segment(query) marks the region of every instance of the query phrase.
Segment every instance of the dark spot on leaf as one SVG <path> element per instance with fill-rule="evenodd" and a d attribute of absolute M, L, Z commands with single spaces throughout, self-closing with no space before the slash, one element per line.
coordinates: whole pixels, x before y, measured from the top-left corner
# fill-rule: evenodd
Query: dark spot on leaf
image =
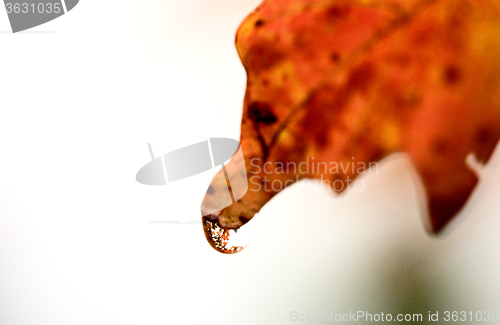
<path fill-rule="evenodd" d="M 369 163 L 367 168 L 371 168 L 370 169 L 373 167 L 369 164 L 375 163 L 382 159 L 387 155 L 387 151 L 386 151 L 382 148 L 377 147 L 373 147 L 371 154 L 371 159 L 368 160 L 372 163 Z M 374 167 L 377 165 L 374 165 L 373 169 L 377 170 L 378 167 Z"/>
<path fill-rule="evenodd" d="M 277 120 L 277 118 L 273 112 L 271 107 L 268 104 L 260 102 L 252 102 L 248 107 L 248 118 L 252 120 L 256 123 L 262 123 L 268 125 L 275 123 Z"/>
<path fill-rule="evenodd" d="M 372 82 L 375 78 L 376 74 L 376 70 L 373 64 L 366 63 L 354 69 L 351 74 L 347 85 L 347 89 L 354 90 L 358 90 L 364 93 L 368 88 L 368 87 Z"/>
<path fill-rule="evenodd" d="M 335 63 L 338 63 L 340 61 L 340 57 L 339 53 L 335 52 L 330 55 L 330 60 Z"/>
<path fill-rule="evenodd" d="M 284 59 L 284 55 L 282 53 L 275 50 L 276 45 L 271 43 L 266 43 L 264 44 L 259 44 L 254 46 L 249 50 L 249 54 L 247 60 L 245 60 L 248 65 L 249 70 L 253 71 L 257 75 L 263 71 L 271 69 Z"/>
<path fill-rule="evenodd" d="M 351 8 L 347 6 L 336 6 L 330 8 L 326 11 L 327 19 L 330 20 L 336 20 L 348 16 L 351 11 Z"/>
<path fill-rule="evenodd" d="M 250 222 L 250 219 L 244 216 L 239 216 L 239 220 L 243 223 L 241 224 L 246 224 L 249 220 Z"/>
<path fill-rule="evenodd" d="M 493 140 L 494 140 L 494 135 L 491 129 L 489 128 L 483 127 L 476 129 L 475 140 L 478 144 L 487 144 Z"/>
<path fill-rule="evenodd" d="M 454 85 L 458 83 L 460 81 L 461 77 L 461 72 L 459 68 L 455 66 L 451 65 L 445 68 L 444 75 L 444 79 L 446 84 L 450 85 Z"/>
<path fill-rule="evenodd" d="M 269 84 L 269 80 L 267 79 L 263 79 L 262 82 L 263 87 L 264 86 L 268 86 Z"/>
<path fill-rule="evenodd" d="M 323 148 L 328 144 L 329 140 L 327 135 L 326 132 L 324 133 L 320 133 L 316 134 L 315 140 L 315 144 L 320 148 L 322 149 Z"/>
<path fill-rule="evenodd" d="M 435 152 L 437 154 L 445 154 L 446 152 L 449 148 L 449 143 L 446 139 L 442 138 L 437 138 L 433 144 L 433 152 Z"/>
<path fill-rule="evenodd" d="M 254 26 L 257 27 L 259 27 L 263 26 L 265 22 L 261 19 L 260 19 L 256 21 Z"/>
<path fill-rule="evenodd" d="M 210 185 L 207 190 L 207 194 L 214 194 L 215 191 L 213 187 Z"/>

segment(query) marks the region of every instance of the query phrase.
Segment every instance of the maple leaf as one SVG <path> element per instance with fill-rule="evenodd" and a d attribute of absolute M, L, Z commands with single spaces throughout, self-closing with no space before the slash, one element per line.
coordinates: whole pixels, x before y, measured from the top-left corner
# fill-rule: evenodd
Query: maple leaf
<path fill-rule="evenodd" d="M 204 217 L 225 229 L 237 229 L 250 220 L 282 187 L 276 190 L 268 185 L 265 191 L 263 181 L 290 185 L 294 181 L 306 178 L 329 180 L 333 190 L 340 192 L 346 188 L 332 185 L 344 184 L 358 176 L 360 171 L 348 169 L 341 173 L 329 173 L 326 169 L 288 170 L 277 172 L 276 166 L 302 162 L 315 163 L 356 163 L 370 164 L 396 152 L 404 152 L 408 154 L 422 179 L 428 199 L 428 209 L 433 232 L 439 232 L 464 204 L 477 183 L 477 176 L 466 166 L 465 159 L 471 152 L 482 162 L 488 161 L 500 137 L 500 2 L 492 0 L 372 0 L 348 1 L 266 0 L 246 18 L 237 31 L 236 44 L 239 55 L 248 75 L 241 129 L 241 145 L 245 160 L 233 159 L 227 166 L 228 173 L 234 173 L 245 163 L 250 189 L 240 200 L 228 207 Z M 216 207 L 218 194 L 226 183 L 219 172 L 215 177 L 202 204 L 202 210 Z"/>

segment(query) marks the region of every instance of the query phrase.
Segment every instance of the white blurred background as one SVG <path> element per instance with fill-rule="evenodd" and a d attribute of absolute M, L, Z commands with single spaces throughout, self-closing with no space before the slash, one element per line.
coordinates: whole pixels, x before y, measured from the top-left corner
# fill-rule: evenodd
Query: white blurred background
<path fill-rule="evenodd" d="M 327 191 L 312 191 L 308 183 L 295 185 L 274 198 L 261 212 L 252 243 L 239 254 L 226 256 L 216 252 L 206 242 L 200 224 L 169 224 L 150 221 L 197 220 L 202 198 L 215 170 L 163 187 L 142 186 L 135 181 L 135 173 L 150 159 L 146 143 L 151 142 L 156 156 L 210 137 L 238 137 L 246 75 L 234 49 L 234 34 L 241 20 L 258 5 L 259 0 L 190 0 L 96 1 L 82 0 L 76 8 L 63 17 L 23 33 L 12 34 L 5 11 L 0 10 L 0 325 L 117 324 L 283 324 L 291 322 L 290 313 L 312 314 L 325 312 L 418 313 L 453 311 L 500 311 L 500 149 L 483 172 L 485 176 L 465 209 L 439 239 L 427 235 L 420 215 L 411 164 L 403 155 L 386 161 L 378 174 L 365 178 L 366 190 L 337 197 Z"/>

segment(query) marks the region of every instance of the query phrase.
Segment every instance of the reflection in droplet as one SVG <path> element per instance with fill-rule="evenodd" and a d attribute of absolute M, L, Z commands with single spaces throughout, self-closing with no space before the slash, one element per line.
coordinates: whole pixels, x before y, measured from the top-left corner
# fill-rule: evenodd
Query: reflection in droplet
<path fill-rule="evenodd" d="M 223 229 L 215 222 L 210 221 L 206 218 L 202 218 L 203 225 L 205 236 L 212 247 L 219 252 L 227 254 L 237 253 L 248 245 L 254 233 L 257 216 L 257 213 L 250 221 L 238 229 Z"/>

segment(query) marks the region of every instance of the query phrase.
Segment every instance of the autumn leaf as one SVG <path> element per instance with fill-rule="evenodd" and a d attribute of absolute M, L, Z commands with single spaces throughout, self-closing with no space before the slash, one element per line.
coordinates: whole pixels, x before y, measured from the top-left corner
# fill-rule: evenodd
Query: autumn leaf
<path fill-rule="evenodd" d="M 250 188 L 239 201 L 224 209 L 207 215 L 205 219 L 217 223 L 222 229 L 237 229 L 250 220 L 279 190 L 263 189 L 263 179 L 289 184 L 304 178 L 329 180 L 333 190 L 340 192 L 346 188 L 332 185 L 344 184 L 358 176 L 359 171 L 350 169 L 340 173 L 308 168 L 305 172 L 289 170 L 277 172 L 275 167 L 289 163 L 313 162 L 370 164 L 396 152 L 408 153 L 422 180 L 428 198 L 428 209 L 433 232 L 439 232 L 466 202 L 478 179 L 465 163 L 466 157 L 473 152 L 481 163 L 488 161 L 500 137 L 500 2 L 493 0 L 363 0 L 357 1 L 267 0 L 246 18 L 237 31 L 236 46 L 248 76 L 241 129 L 241 146 L 245 159 L 231 161 L 227 166 L 228 173 L 234 173 L 245 163 Z M 225 183 L 218 173 L 212 182 L 201 209 L 217 206 L 217 197 Z"/>

